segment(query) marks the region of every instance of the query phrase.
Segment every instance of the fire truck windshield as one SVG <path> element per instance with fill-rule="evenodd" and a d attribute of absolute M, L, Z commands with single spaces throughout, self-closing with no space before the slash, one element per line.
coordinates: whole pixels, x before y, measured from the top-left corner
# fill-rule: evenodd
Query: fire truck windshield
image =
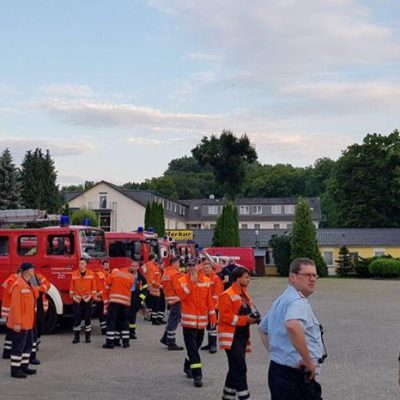
<path fill-rule="evenodd" d="M 92 257 L 106 257 L 106 250 L 104 232 L 99 229 L 89 228 L 86 229 L 81 229 L 79 236 L 81 252 L 82 255 L 86 255 Z"/>
<path fill-rule="evenodd" d="M 147 239 L 147 241 L 150 246 L 150 252 L 154 254 L 158 257 L 160 256 L 160 251 L 159 244 L 157 240 L 158 239 Z"/>
<path fill-rule="evenodd" d="M 109 246 L 109 258 L 120 257 L 124 257 L 129 258 L 136 261 L 141 261 L 141 242 L 138 240 L 128 240 L 123 239 L 119 240 L 112 240 Z"/>

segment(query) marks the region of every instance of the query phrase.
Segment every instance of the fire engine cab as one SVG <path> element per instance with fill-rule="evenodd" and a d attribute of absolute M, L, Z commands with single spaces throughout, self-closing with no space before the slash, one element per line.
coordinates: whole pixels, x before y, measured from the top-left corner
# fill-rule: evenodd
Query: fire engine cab
<path fill-rule="evenodd" d="M 35 265 L 37 271 L 43 274 L 51 283 L 51 287 L 47 295 L 49 299 L 49 309 L 45 314 L 44 331 L 48 333 L 54 329 L 58 317 L 72 311 L 72 301 L 69 296 L 70 278 L 72 272 L 78 268 L 80 257 L 86 257 L 89 261 L 87 267 L 96 272 L 100 267 L 102 259 L 106 258 L 106 245 L 104 233 L 101 229 L 85 226 L 72 226 L 66 225 L 34 229 L 0 229 L 0 302 L 3 295 L 3 288 L 2 284 L 11 273 L 16 272 L 23 262 L 29 262 Z"/>

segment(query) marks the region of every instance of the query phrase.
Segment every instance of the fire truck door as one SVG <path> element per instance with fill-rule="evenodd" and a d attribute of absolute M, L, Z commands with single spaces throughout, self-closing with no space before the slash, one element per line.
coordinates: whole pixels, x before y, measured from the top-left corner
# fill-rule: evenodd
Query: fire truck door
<path fill-rule="evenodd" d="M 0 299 L 2 299 L 3 293 L 3 283 L 11 273 L 11 266 L 10 243 L 10 235 L 5 234 L 0 236 Z"/>

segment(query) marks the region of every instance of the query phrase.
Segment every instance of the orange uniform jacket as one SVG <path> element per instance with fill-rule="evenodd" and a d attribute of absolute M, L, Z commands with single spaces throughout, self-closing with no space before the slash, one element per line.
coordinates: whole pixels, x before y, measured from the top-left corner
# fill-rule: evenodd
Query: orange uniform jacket
<path fill-rule="evenodd" d="M 222 281 L 214 271 L 210 275 L 209 279 L 211 280 L 211 291 L 215 309 L 219 309 L 219 297 L 222 293 L 224 290 L 224 286 Z"/>
<path fill-rule="evenodd" d="M 110 273 L 103 270 L 102 270 L 95 272 L 96 290 L 97 290 L 96 297 L 96 301 L 100 301 L 99 302 L 103 301 L 104 302 L 107 297 L 108 293 L 108 280 Z"/>
<path fill-rule="evenodd" d="M 42 275 L 42 274 L 34 272 L 39 281 L 39 285 L 37 289 L 38 289 L 39 293 L 42 297 L 43 305 L 43 310 L 44 312 L 48 311 L 49 302 L 47 297 L 46 294 L 49 290 L 51 286 L 51 285 L 47 279 Z"/>
<path fill-rule="evenodd" d="M 1 312 L 1 317 L 7 319 L 9 314 L 10 309 L 11 297 L 11 290 L 15 282 L 18 278 L 19 277 L 17 274 L 13 273 L 4 281 L 3 285 L 2 285 L 4 289 L 3 294 Z"/>
<path fill-rule="evenodd" d="M 149 289 L 149 293 L 152 295 L 157 297 L 161 295 L 161 287 L 162 289 L 161 280 L 161 272 L 159 266 L 154 262 L 147 262 L 145 270 L 147 270 L 146 275 L 146 279 L 148 283 Z"/>
<path fill-rule="evenodd" d="M 202 274 L 198 276 L 198 282 L 192 282 L 188 273 L 179 278 L 179 284 L 177 291 L 182 303 L 181 318 L 182 318 L 181 322 L 182 326 L 187 328 L 204 329 L 207 327 L 209 321 L 212 325 L 216 323 L 216 315 L 210 287 L 211 283 L 210 279 L 206 277 Z"/>
<path fill-rule="evenodd" d="M 166 300 L 168 304 L 172 305 L 181 301 L 177 293 L 177 291 L 179 284 L 179 278 L 184 275 L 179 269 L 168 265 L 165 269 L 161 279 L 165 296 L 165 300 Z"/>
<path fill-rule="evenodd" d="M 120 269 L 115 269 L 111 272 L 109 280 L 110 284 L 109 301 L 111 303 L 119 303 L 130 307 L 131 301 L 131 288 L 134 283 L 135 279 L 133 274 L 129 272 L 127 268 Z"/>
<path fill-rule="evenodd" d="M 221 349 L 230 349 L 232 345 L 233 340 L 236 327 L 244 326 L 248 324 L 248 317 L 245 315 L 237 315 L 243 303 L 243 298 L 247 304 L 251 304 L 251 300 L 248 295 L 246 289 L 242 288 L 235 282 L 234 282 L 231 287 L 222 293 L 219 299 L 219 310 L 218 333 L 219 345 Z M 246 348 L 246 352 L 250 352 L 250 341 L 248 341 Z"/>
<path fill-rule="evenodd" d="M 71 276 L 70 291 L 70 295 L 74 302 L 79 303 L 81 300 L 88 301 L 95 298 L 97 292 L 96 288 L 95 275 L 91 270 L 87 269 L 84 275 L 80 274 L 79 268 L 73 272 Z"/>
<path fill-rule="evenodd" d="M 20 276 L 14 283 L 11 290 L 11 296 L 10 309 L 7 321 L 7 327 L 13 330 L 17 324 L 21 326 L 21 330 L 29 330 L 33 328 L 35 321 L 35 305 L 38 292 L 23 279 Z"/>

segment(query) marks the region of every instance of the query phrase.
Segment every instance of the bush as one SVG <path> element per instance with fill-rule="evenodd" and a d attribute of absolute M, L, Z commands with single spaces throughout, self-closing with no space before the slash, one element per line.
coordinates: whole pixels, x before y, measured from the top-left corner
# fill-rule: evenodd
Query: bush
<path fill-rule="evenodd" d="M 367 258 L 359 257 L 354 267 L 356 272 L 358 276 L 365 278 L 367 278 L 371 277 L 371 275 L 369 269 L 369 265 L 379 257 L 375 257 Z"/>
<path fill-rule="evenodd" d="M 269 246 L 271 246 L 274 260 L 278 273 L 282 276 L 289 276 L 289 270 L 291 259 L 291 235 L 285 236 L 286 235 L 280 236 L 276 235 L 272 235 L 272 236 L 269 242 Z"/>
<path fill-rule="evenodd" d="M 88 218 L 90 221 L 90 225 L 94 227 L 100 226 L 99 225 L 99 223 L 98 218 L 95 212 L 91 210 L 83 208 L 72 213 L 71 220 L 72 225 L 82 225 L 85 218 Z"/>
<path fill-rule="evenodd" d="M 391 258 L 384 258 L 380 257 L 375 260 L 369 265 L 369 271 L 372 276 L 379 277 L 400 277 L 400 260 Z"/>

